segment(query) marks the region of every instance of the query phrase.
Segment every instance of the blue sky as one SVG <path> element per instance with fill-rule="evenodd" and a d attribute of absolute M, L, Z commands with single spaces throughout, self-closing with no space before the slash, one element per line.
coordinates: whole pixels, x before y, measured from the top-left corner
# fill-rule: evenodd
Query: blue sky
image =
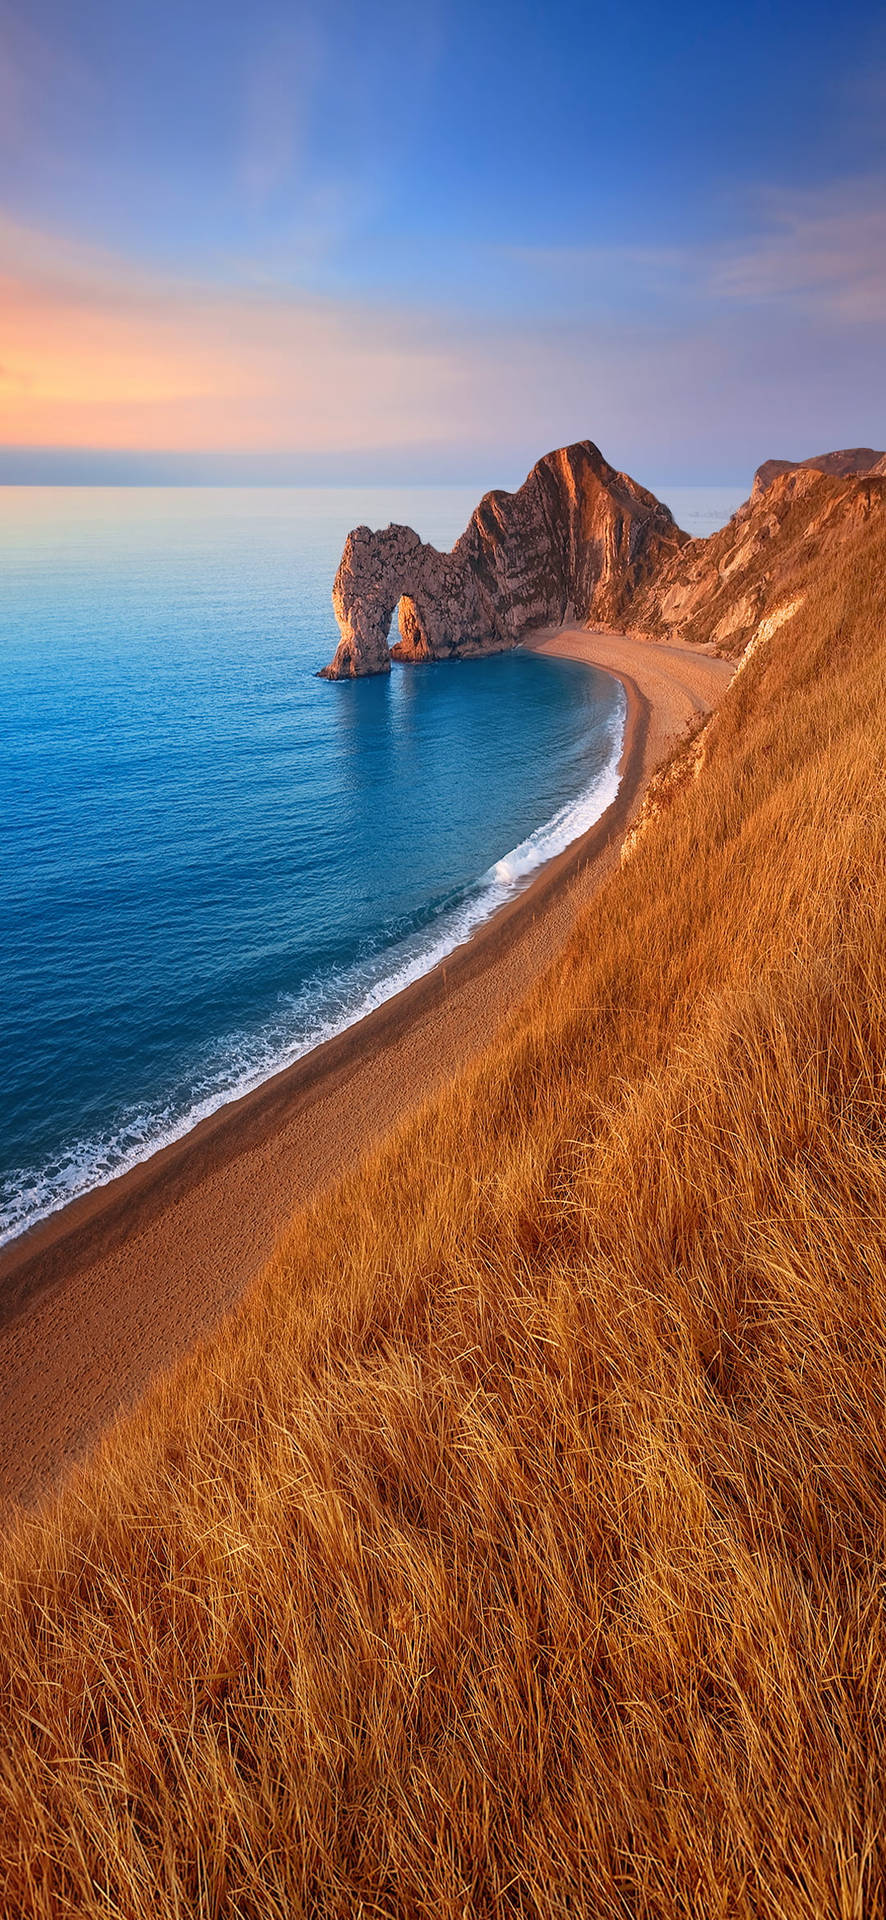
<path fill-rule="evenodd" d="M 649 481 L 744 481 L 761 458 L 859 442 L 886 445 L 886 15 L 881 5 L 659 6 L 485 4 L 279 4 L 0 0 L 0 478 L 447 479 L 512 482 L 547 447 L 589 434 L 613 461 Z"/>

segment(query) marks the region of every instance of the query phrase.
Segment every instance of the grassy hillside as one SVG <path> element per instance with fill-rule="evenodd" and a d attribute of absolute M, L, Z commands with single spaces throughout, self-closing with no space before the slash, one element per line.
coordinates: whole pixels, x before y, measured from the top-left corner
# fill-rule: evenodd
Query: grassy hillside
<path fill-rule="evenodd" d="M 884 1911 L 884 1515 L 886 1511 L 886 667 L 883 526 L 867 523 L 808 590 L 804 608 L 754 653 L 711 726 L 700 774 L 677 787 L 588 913 L 565 958 L 483 1064 L 293 1228 L 287 1248 L 229 1328 L 105 1444 L 95 1466 L 10 1541 L 0 1586 L 0 1662 L 6 1714 L 0 1786 L 0 1861 L 8 1864 L 4 1914 L 141 1916 L 592 1916 L 880 1916 Z"/>
<path fill-rule="evenodd" d="M 692 540 L 658 570 L 646 589 L 637 596 L 631 608 L 632 627 L 662 639 L 679 637 L 693 644 L 712 642 L 718 651 L 732 658 L 740 657 L 763 617 L 783 602 L 799 572 L 840 567 L 843 553 L 854 532 L 872 518 L 882 524 L 886 511 L 886 479 L 873 475 L 838 477 L 804 467 L 785 471 L 760 492 L 756 490 L 724 527 L 706 539 Z"/>

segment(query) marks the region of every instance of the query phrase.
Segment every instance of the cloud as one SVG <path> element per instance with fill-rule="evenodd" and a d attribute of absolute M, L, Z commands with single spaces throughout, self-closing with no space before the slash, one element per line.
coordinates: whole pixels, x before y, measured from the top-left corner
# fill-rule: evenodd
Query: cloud
<path fill-rule="evenodd" d="M 618 242 L 605 244 L 547 245 L 508 245 L 496 249 L 498 257 L 545 279 L 594 284 L 623 292 L 626 288 L 642 286 L 649 292 L 674 287 L 695 265 L 693 251 L 685 245 L 654 245 L 635 242 Z"/>
<path fill-rule="evenodd" d="M 708 280 L 711 295 L 724 300 L 758 304 L 789 303 L 797 311 L 854 325 L 878 325 L 886 321 L 886 182 L 867 181 L 846 183 L 819 192 L 771 193 L 763 202 L 764 229 L 749 242 L 720 255 Z"/>
<path fill-rule="evenodd" d="M 503 458 L 533 457 L 547 447 L 589 434 L 614 450 L 637 437 L 662 392 L 666 420 L 718 358 L 709 345 L 658 342 L 642 327 L 590 326 L 574 306 L 558 321 L 498 317 L 320 296 L 277 284 L 231 284 L 148 270 L 100 249 L 62 241 L 0 219 L 0 297 L 4 310 L 4 372 L 0 380 L 0 440 L 8 446 L 268 455 L 396 452 L 444 455 L 497 446 Z"/>
<path fill-rule="evenodd" d="M 242 266 L 212 279 L 157 268 L 0 219 L 0 301 L 4 315 L 0 401 L 0 444 L 11 450 L 0 475 L 20 475 L 24 450 L 54 450 L 66 478 L 78 449 L 86 472 L 96 472 L 94 456 L 133 456 L 133 471 L 184 470 L 196 456 L 218 477 L 371 477 L 487 472 L 491 484 L 518 477 L 543 450 L 588 435 L 610 459 L 643 478 L 733 480 L 771 454 L 802 453 L 808 445 L 881 444 L 886 422 L 875 411 L 881 380 L 881 328 L 853 326 L 854 351 L 846 351 L 847 321 L 828 310 L 799 322 L 792 277 L 770 275 L 767 249 L 722 252 L 714 270 L 701 250 L 681 270 L 712 282 L 663 319 L 661 302 L 635 295 L 620 311 L 598 307 L 571 292 L 540 306 L 495 313 L 315 294 L 270 278 L 244 280 Z M 636 272 L 671 273 L 670 258 L 656 249 L 631 253 Z M 550 257 L 546 269 L 562 289 L 564 264 Z"/>
<path fill-rule="evenodd" d="M 307 144 L 311 105 L 323 67 L 323 44 L 318 21 L 301 14 L 255 46 L 244 80 L 243 114 L 237 172 L 247 200 L 257 209 L 290 183 Z"/>
<path fill-rule="evenodd" d="M 322 9 L 299 6 L 258 16 L 243 70 L 240 121 L 236 142 L 235 185 L 254 217 L 274 209 L 298 244 L 328 253 L 383 202 L 410 143 L 421 135 L 428 93 L 443 44 L 440 0 L 424 0 L 419 10 L 408 0 L 390 0 L 371 14 L 355 0 L 328 0 Z"/>
<path fill-rule="evenodd" d="M 886 181 L 866 179 L 806 192 L 767 191 L 745 210 L 743 235 L 674 245 L 627 242 L 597 245 L 503 247 L 497 251 L 502 261 L 532 277 L 548 299 L 556 286 L 570 299 L 579 292 L 598 309 L 621 307 L 628 317 L 654 306 L 662 323 L 672 314 L 694 310 L 697 319 L 737 307 L 769 309 L 777 305 L 790 309 L 795 320 L 832 321 L 852 327 L 882 324 L 886 317 Z"/>
<path fill-rule="evenodd" d="M 8 444 L 158 448 L 331 448 L 404 443 L 447 430 L 456 372 L 442 342 L 419 319 L 276 288 L 250 290 L 148 271 L 99 250 L 61 242 L 9 222 L 0 222 L 0 294 L 4 311 L 4 373 L 0 389 L 0 437 Z"/>
<path fill-rule="evenodd" d="M 0 151 L 9 157 L 32 156 L 37 133 L 49 152 L 63 151 L 65 130 L 72 120 L 95 111 L 97 94 L 94 76 L 72 46 L 64 44 L 60 37 L 42 34 L 25 8 L 14 5 L 12 0 L 0 0 Z"/>

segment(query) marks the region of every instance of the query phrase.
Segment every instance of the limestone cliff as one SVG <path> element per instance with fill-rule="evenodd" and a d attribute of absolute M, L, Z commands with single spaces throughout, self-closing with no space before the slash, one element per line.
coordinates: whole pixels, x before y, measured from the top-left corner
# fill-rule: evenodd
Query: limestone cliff
<path fill-rule="evenodd" d="M 872 472 L 840 478 L 805 465 L 778 473 L 765 488 L 757 488 L 727 526 L 708 538 L 690 541 L 664 563 L 653 581 L 634 598 L 628 620 L 633 629 L 662 640 L 677 639 L 710 647 L 733 658 L 741 654 L 764 620 L 801 584 L 805 568 L 829 549 L 835 550 L 847 532 L 874 513 L 886 513 L 886 479 Z"/>
<path fill-rule="evenodd" d="M 516 493 L 494 491 L 485 496 L 450 553 L 425 545 L 411 528 L 393 525 L 378 533 L 360 526 L 348 536 L 331 596 L 342 639 L 324 677 L 339 678 L 389 671 L 391 658 L 388 639 L 393 610 L 399 605 L 400 641 L 392 651 L 398 659 L 441 659 L 514 646 L 529 631 L 573 617 L 589 624 L 613 625 L 625 620 L 633 600 L 688 541 L 666 507 L 628 476 L 613 469 L 593 444 L 585 440 L 543 457 Z"/>
<path fill-rule="evenodd" d="M 835 451 L 795 462 L 771 458 L 756 470 L 751 496 L 751 501 L 756 501 L 778 476 L 801 469 L 810 469 L 840 478 L 873 472 L 879 474 L 886 474 L 886 455 L 870 448 L 855 448 Z"/>

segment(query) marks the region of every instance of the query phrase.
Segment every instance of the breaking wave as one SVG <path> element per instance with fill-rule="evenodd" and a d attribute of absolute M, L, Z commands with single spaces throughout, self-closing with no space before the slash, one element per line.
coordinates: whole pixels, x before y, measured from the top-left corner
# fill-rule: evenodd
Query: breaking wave
<path fill-rule="evenodd" d="M 179 1098 L 132 1109 L 106 1137 L 85 1137 L 38 1171 L 14 1170 L 0 1183 L 0 1246 L 79 1197 L 142 1163 L 226 1105 L 243 1096 L 358 1022 L 429 972 L 463 944 L 504 905 L 519 894 L 544 865 L 564 851 L 591 828 L 616 798 L 627 705 L 621 690 L 604 733 L 609 748 L 602 767 L 588 786 L 517 846 L 496 860 L 460 898 L 444 903 L 431 922 L 351 966 L 306 982 L 295 995 L 282 997 L 276 1017 L 258 1033 L 233 1032 L 216 1041 L 194 1065 Z"/>

